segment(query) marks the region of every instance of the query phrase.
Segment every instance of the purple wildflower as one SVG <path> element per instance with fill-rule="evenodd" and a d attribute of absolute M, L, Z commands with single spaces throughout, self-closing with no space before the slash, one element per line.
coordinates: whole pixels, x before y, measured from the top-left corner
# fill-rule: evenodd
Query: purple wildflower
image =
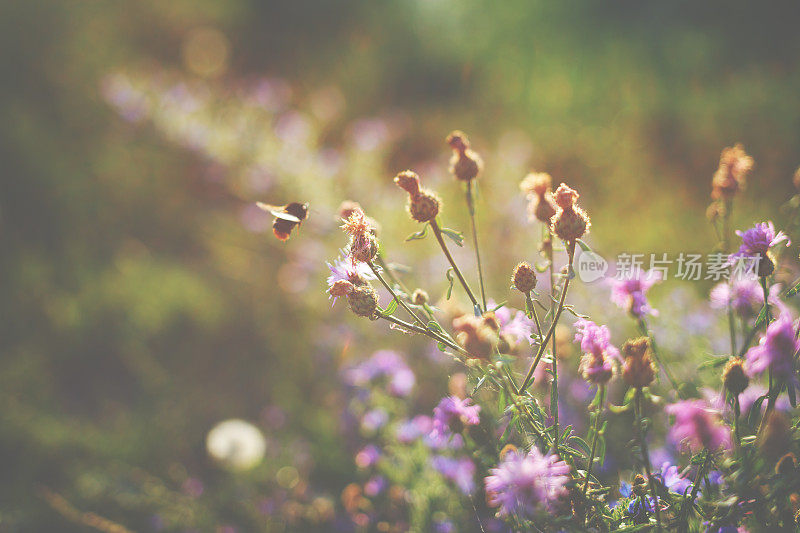
<path fill-rule="evenodd" d="M 730 304 L 733 311 L 739 316 L 743 318 L 751 318 L 755 316 L 763 305 L 763 291 L 758 281 L 754 279 L 744 278 L 736 278 L 730 282 L 724 281 L 716 285 L 710 292 L 710 304 L 712 308 L 726 310 Z"/>
<path fill-rule="evenodd" d="M 661 468 L 661 477 L 664 484 L 669 490 L 683 495 L 687 489 L 692 487 L 692 483 L 690 479 L 680 475 L 677 466 L 672 465 L 668 462 L 664 462 Z"/>
<path fill-rule="evenodd" d="M 694 453 L 706 448 L 712 451 L 730 447 L 730 429 L 722 423 L 719 412 L 711 409 L 703 400 L 688 400 L 675 403 L 666 407 L 666 412 L 675 416 L 676 420 L 668 435 L 676 445 L 685 445 Z"/>
<path fill-rule="evenodd" d="M 421 437 L 430 433 L 434 424 L 430 417 L 423 415 L 418 415 L 412 419 L 401 422 L 397 427 L 396 434 L 398 441 L 404 444 L 408 444 Z"/>
<path fill-rule="evenodd" d="M 468 494 L 472 493 L 475 487 L 474 478 L 476 467 L 472 460 L 466 457 L 458 458 L 459 459 L 443 456 L 435 456 L 430 460 L 433 467 L 445 477 L 454 483 L 464 494 Z"/>
<path fill-rule="evenodd" d="M 644 273 L 640 272 L 636 272 L 636 277 L 632 279 L 610 279 L 612 289 L 611 296 L 611 301 L 621 308 L 627 310 L 634 318 L 641 318 L 648 314 L 657 315 L 657 310 L 651 308 L 646 297 L 646 293 L 652 286 L 661 281 L 661 274 L 657 271 L 649 271 Z"/>
<path fill-rule="evenodd" d="M 526 316 L 524 312 L 510 308 L 506 306 L 502 306 L 494 311 L 495 318 L 499 326 L 499 333 L 512 339 L 518 344 L 526 341 L 531 344 L 533 343 L 531 336 L 534 326 L 534 321 Z M 486 304 L 489 309 L 496 307 L 495 302 L 490 299 Z"/>
<path fill-rule="evenodd" d="M 599 326 L 590 320 L 579 319 L 575 324 L 576 329 L 575 342 L 579 342 L 584 355 L 580 363 L 580 370 L 584 379 L 590 383 L 599 384 L 608 382 L 613 374 L 612 359 L 619 359 L 619 351 L 610 342 L 610 332 L 607 326 Z"/>
<path fill-rule="evenodd" d="M 361 285 L 367 280 L 375 280 L 375 276 L 367 264 L 362 262 L 354 262 L 349 258 L 338 258 L 333 264 L 326 263 L 331 273 L 327 279 L 329 289 L 338 281 L 346 280 L 356 285 Z M 335 304 L 336 298 L 329 294 Z"/>
<path fill-rule="evenodd" d="M 369 359 L 345 371 L 345 380 L 351 385 L 362 387 L 377 379 L 386 377 L 389 392 L 397 396 L 407 396 L 413 388 L 416 381 L 415 376 L 399 353 L 389 350 L 378 350 Z"/>
<path fill-rule="evenodd" d="M 768 369 L 772 370 L 774 376 L 784 379 L 788 378 L 792 375 L 794 354 L 800 349 L 800 341 L 796 339 L 794 323 L 788 313 L 783 313 L 769 325 L 766 332 L 762 337 L 759 344 L 749 349 L 746 355 L 746 371 L 752 376 L 763 372 Z"/>
<path fill-rule="evenodd" d="M 742 238 L 742 243 L 738 251 L 732 255 L 732 258 L 761 256 L 774 246 L 786 241 L 786 247 L 791 244 L 788 236 L 781 231 L 776 233 L 772 221 L 767 222 L 757 223 L 754 227 L 744 231 L 738 230 L 735 233 Z"/>
<path fill-rule="evenodd" d="M 377 408 L 369 411 L 362 416 L 361 424 L 362 428 L 367 431 L 372 432 L 376 431 L 385 425 L 388 421 L 388 413 L 383 409 Z"/>
<path fill-rule="evenodd" d="M 528 454 L 514 451 L 507 453 L 499 465 L 490 470 L 490 475 L 485 478 L 485 486 L 489 504 L 499 508 L 499 515 L 504 516 L 515 514 L 531 517 L 537 510 L 544 508 L 552 508 L 559 500 L 567 495 L 565 485 L 569 480 L 569 466 L 555 455 L 543 455 L 534 446 Z"/>
<path fill-rule="evenodd" d="M 470 398 L 461 399 L 455 396 L 449 396 L 442 399 L 434 410 L 432 437 L 452 434 L 461 432 L 465 426 L 477 425 L 479 422 L 480 405 L 473 405 Z"/>
<path fill-rule="evenodd" d="M 383 476 L 374 476 L 367 481 L 364 486 L 364 493 L 370 497 L 374 497 L 378 495 L 384 491 L 388 485 L 387 480 Z"/>

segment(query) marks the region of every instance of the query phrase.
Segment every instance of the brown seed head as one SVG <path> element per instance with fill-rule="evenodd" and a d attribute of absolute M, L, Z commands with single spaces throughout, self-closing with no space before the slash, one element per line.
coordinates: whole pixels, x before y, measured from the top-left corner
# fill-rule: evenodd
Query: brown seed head
<path fill-rule="evenodd" d="M 526 295 L 535 288 L 537 283 L 536 272 L 534 268 L 527 262 L 520 262 L 514 269 L 512 276 L 512 282 L 515 288 Z"/>
<path fill-rule="evenodd" d="M 730 359 L 723 369 L 723 383 L 726 389 L 734 395 L 741 394 L 747 387 L 749 383 L 749 379 L 744 369 L 744 359 L 736 357 L 731 359 Z"/>
<path fill-rule="evenodd" d="M 753 158 L 747 155 L 741 144 L 737 144 L 732 147 L 728 147 L 723 150 L 721 154 L 719 166 L 712 179 L 712 198 L 725 200 L 732 199 L 737 193 L 745 188 L 747 175 L 752 169 L 754 164 Z"/>
<path fill-rule="evenodd" d="M 410 214 L 413 219 L 419 222 L 428 222 L 436 218 L 440 210 L 441 205 L 441 201 L 435 194 L 430 191 L 422 189 L 414 197 L 410 196 L 409 199 L 408 209 Z"/>
<path fill-rule="evenodd" d="M 375 314 L 378 304 L 378 296 L 374 289 L 367 285 L 363 286 L 354 287 L 347 295 L 348 302 L 353 313 L 357 315 L 372 319 L 376 318 Z"/>
<path fill-rule="evenodd" d="M 420 178 L 416 173 L 410 170 L 406 170 L 396 175 L 394 181 L 397 185 L 408 193 L 412 198 L 420 193 Z"/>
<path fill-rule="evenodd" d="M 329 294 L 334 297 L 340 297 L 347 296 L 354 288 L 354 284 L 349 281 L 345 280 L 338 280 L 331 286 L 329 290 Z"/>
<path fill-rule="evenodd" d="M 655 368 L 651 356 L 651 349 L 648 337 L 641 337 L 639 338 L 626 341 L 622 348 L 624 359 L 622 373 L 622 377 L 627 384 L 635 388 L 642 388 L 648 386 L 655 379 Z"/>
<path fill-rule="evenodd" d="M 588 230 L 590 226 L 590 221 L 588 216 L 585 211 L 575 205 L 575 202 L 579 196 L 578 193 L 566 185 L 562 183 L 558 188 L 554 194 L 555 203 L 558 205 L 555 215 L 551 220 L 551 229 L 558 237 L 567 242 L 573 242 L 577 239 L 581 238 Z"/>

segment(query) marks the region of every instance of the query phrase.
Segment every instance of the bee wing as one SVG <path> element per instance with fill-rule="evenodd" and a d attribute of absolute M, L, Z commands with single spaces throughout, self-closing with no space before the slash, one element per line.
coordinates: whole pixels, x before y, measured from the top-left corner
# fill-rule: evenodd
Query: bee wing
<path fill-rule="evenodd" d="M 298 223 L 302 222 L 300 219 L 294 216 L 283 211 L 283 207 L 270 205 L 262 202 L 256 202 L 256 205 L 261 209 L 269 213 L 274 217 L 292 222 Z"/>

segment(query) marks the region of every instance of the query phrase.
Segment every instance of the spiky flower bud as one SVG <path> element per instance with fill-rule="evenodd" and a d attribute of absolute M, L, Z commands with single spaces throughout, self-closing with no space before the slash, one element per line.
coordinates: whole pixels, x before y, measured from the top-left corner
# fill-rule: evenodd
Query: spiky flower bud
<path fill-rule="evenodd" d="M 441 202 L 435 194 L 426 190 L 422 190 L 415 196 L 409 198 L 408 210 L 413 219 L 421 223 L 428 222 L 436 218 L 440 209 Z"/>
<path fill-rule="evenodd" d="M 626 341 L 622 348 L 624 359 L 622 372 L 622 376 L 625 382 L 632 387 L 637 388 L 642 388 L 647 386 L 654 380 L 656 371 L 651 356 L 650 340 L 646 337 L 639 338 Z"/>
<path fill-rule="evenodd" d="M 351 200 L 345 200 L 339 205 L 338 215 L 339 219 L 346 221 L 351 217 L 354 212 L 363 210 L 359 203 Z M 365 222 L 369 225 L 371 233 L 373 233 L 377 238 L 380 228 L 379 223 L 371 217 L 365 215 Z"/>
<path fill-rule="evenodd" d="M 376 291 L 368 284 L 363 286 L 354 287 L 346 296 L 351 309 L 354 314 L 372 319 L 376 319 L 375 312 L 378 306 L 378 297 Z"/>
<path fill-rule="evenodd" d="M 749 383 L 749 379 L 744 368 L 744 359 L 736 357 L 728 361 L 723 370 L 723 383 L 726 389 L 733 395 L 739 395 L 746 389 Z"/>
<path fill-rule="evenodd" d="M 416 305 L 422 305 L 426 304 L 429 300 L 429 296 L 427 292 L 422 289 L 418 288 L 413 292 L 412 298 L 412 302 Z"/>
<path fill-rule="evenodd" d="M 515 288 L 525 294 L 527 294 L 535 288 L 537 283 L 536 272 L 534 268 L 527 262 L 520 262 L 514 269 L 512 276 L 512 282 Z"/>
<path fill-rule="evenodd" d="M 579 196 L 577 192 L 566 185 L 562 183 L 558 188 L 554 194 L 555 202 L 558 207 L 551 223 L 551 229 L 558 237 L 568 243 L 574 243 L 575 240 L 581 238 L 588 230 L 590 226 L 590 221 L 588 216 L 584 210 L 574 204 Z"/>
<path fill-rule="evenodd" d="M 463 132 L 455 130 L 447 137 L 446 141 L 454 151 L 450 161 L 450 171 L 455 177 L 461 181 L 470 181 L 476 178 L 481 171 L 483 166 L 483 162 L 480 156 L 469 147 L 469 142 L 467 137 Z"/>

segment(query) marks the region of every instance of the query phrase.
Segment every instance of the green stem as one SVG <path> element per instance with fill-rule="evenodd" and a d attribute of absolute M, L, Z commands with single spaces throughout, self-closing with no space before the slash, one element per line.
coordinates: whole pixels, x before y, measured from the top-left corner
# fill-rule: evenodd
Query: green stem
<path fill-rule="evenodd" d="M 669 368 L 660 357 L 659 354 L 655 339 L 651 331 L 650 331 L 644 319 L 639 317 L 638 324 L 641 334 L 649 338 L 653 355 L 660 367 L 664 372 L 669 381 L 679 398 L 685 399 L 680 389 L 676 379 L 673 375 Z"/>
<path fill-rule="evenodd" d="M 591 452 L 587 467 L 586 478 L 583 489 L 583 498 L 585 499 L 587 493 L 595 456 L 597 443 L 601 424 L 601 416 L 604 408 L 605 390 L 605 384 L 600 384 L 598 393 L 599 397 L 599 403 L 598 410 L 595 416 Z"/>
<path fill-rule="evenodd" d="M 552 365 L 553 373 L 553 377 L 550 409 L 553 414 L 555 439 L 554 443 L 556 455 L 558 453 L 558 445 L 560 441 L 558 398 L 559 394 L 558 387 L 558 360 L 556 350 L 557 346 L 555 332 L 552 333 L 552 357 L 553 361 Z M 554 283 L 554 265 L 551 255 L 550 268 L 551 290 L 551 311 L 553 305 L 555 288 Z M 568 273 L 564 286 L 562 295 L 566 293 L 566 289 L 570 278 Z M 553 329 L 555 330 L 557 319 L 554 315 Z M 572 270 L 571 259 L 570 261 L 569 274 Z M 563 297 L 559 306 L 563 309 Z"/>
<path fill-rule="evenodd" d="M 637 388 L 635 391 L 634 405 L 635 409 L 635 415 L 638 434 L 641 449 L 644 468 L 649 484 L 651 493 L 654 499 L 654 503 L 657 526 L 657 531 L 661 531 L 660 507 L 654 478 L 652 476 L 650 459 L 645 436 L 642 426 L 642 407 L 641 405 L 643 393 L 641 388 Z"/>
<path fill-rule="evenodd" d="M 561 294 L 558 306 L 554 315 L 551 325 L 541 343 L 530 367 L 522 384 L 516 394 L 522 394 L 530 383 L 534 372 L 546 348 L 548 342 L 553 334 L 559 318 L 563 310 L 565 299 L 571 278 L 567 275 Z M 571 270 L 573 257 L 571 254 L 569 258 L 570 272 Z"/>
<path fill-rule="evenodd" d="M 733 422 L 734 436 L 737 448 L 741 448 L 741 442 L 739 426 L 740 407 L 739 396 L 737 393 L 734 397 L 734 417 Z"/>
<path fill-rule="evenodd" d="M 541 325 L 539 319 L 538 314 L 534 306 L 530 292 L 526 293 L 526 304 L 529 311 L 527 314 L 528 318 L 533 318 L 537 329 L 537 333 L 540 338 L 542 334 Z"/>
<path fill-rule="evenodd" d="M 425 329 L 428 329 L 427 323 L 422 320 L 396 293 L 388 283 L 381 275 L 379 271 L 372 262 L 367 262 L 368 266 L 370 267 L 374 274 L 387 290 L 393 298 L 419 325 Z"/>
<path fill-rule="evenodd" d="M 410 331 L 425 335 L 435 340 L 444 344 L 457 351 L 466 357 L 472 357 L 465 349 L 446 338 L 439 336 L 437 333 L 408 322 L 404 321 L 393 316 L 381 313 L 377 313 L 379 317 L 384 319 Z"/>
<path fill-rule="evenodd" d="M 476 258 L 479 280 L 481 296 L 484 311 L 487 311 L 487 302 L 485 292 L 480 253 L 479 249 L 476 224 L 475 209 L 472 192 L 472 180 L 466 182 L 466 199 L 471 222 L 473 242 Z"/>
<path fill-rule="evenodd" d="M 442 250 L 448 260 L 456 275 L 472 303 L 474 307 L 480 307 L 477 300 L 458 267 L 449 251 L 443 238 L 441 230 L 436 219 L 432 219 L 429 223 Z"/>

